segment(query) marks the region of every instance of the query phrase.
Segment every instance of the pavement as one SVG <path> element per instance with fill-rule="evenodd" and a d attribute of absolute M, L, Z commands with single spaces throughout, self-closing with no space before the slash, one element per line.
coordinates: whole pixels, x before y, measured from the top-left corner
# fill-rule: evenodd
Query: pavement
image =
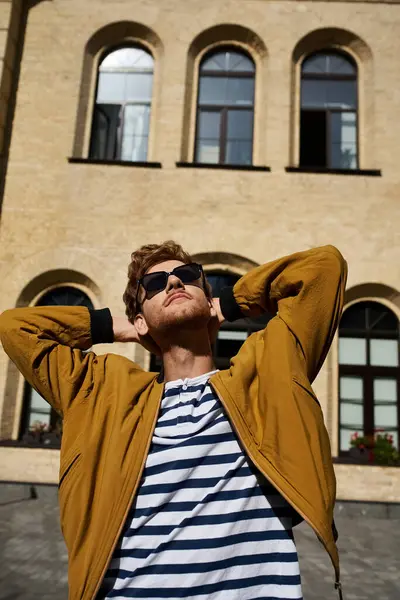
<path fill-rule="evenodd" d="M 67 577 L 67 554 L 60 530 L 57 499 L 57 488 L 53 486 L 37 486 L 33 489 L 26 485 L 0 484 L 0 600 L 67 600 L 68 594 Z M 341 559 L 344 600 L 400 600 L 400 506 L 339 503 L 336 517 L 336 524 L 339 531 L 339 547 Z M 302 523 L 295 531 L 302 577 L 304 600 L 339 600 L 333 584 L 333 570 L 328 556 L 309 527 Z"/>

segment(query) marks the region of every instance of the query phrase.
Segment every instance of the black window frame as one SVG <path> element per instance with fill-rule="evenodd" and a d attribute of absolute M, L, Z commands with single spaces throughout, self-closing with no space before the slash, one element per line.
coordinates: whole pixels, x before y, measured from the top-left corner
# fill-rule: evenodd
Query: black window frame
<path fill-rule="evenodd" d="M 347 310 L 355 306 L 363 310 L 368 310 L 371 306 L 380 307 L 383 313 L 388 312 L 395 316 L 397 320 L 397 331 L 390 332 L 386 329 L 375 329 L 371 327 L 350 327 L 342 328 L 339 324 L 339 340 L 345 338 L 357 338 L 366 340 L 366 365 L 352 365 L 342 364 L 338 360 L 338 398 L 339 402 L 338 419 L 338 455 L 344 457 L 349 457 L 349 450 L 342 450 L 340 440 L 341 430 L 346 429 L 354 432 L 355 428 L 343 427 L 341 417 L 342 403 L 340 391 L 340 381 L 342 376 L 348 376 L 361 377 L 363 381 L 363 407 L 364 435 L 374 435 L 376 427 L 374 421 L 374 405 L 373 382 L 376 377 L 397 379 L 397 430 L 400 447 L 400 322 L 395 313 L 384 304 L 374 301 L 365 301 L 361 300 Z M 370 365 L 370 342 L 374 339 L 398 340 L 398 366 L 376 366 Z M 387 431 L 392 431 L 394 427 L 387 427 Z"/>
<path fill-rule="evenodd" d="M 217 163 L 210 163 L 217 165 L 245 165 L 248 163 L 229 163 L 225 162 L 226 158 L 228 138 L 227 139 L 228 123 L 228 114 L 230 110 L 234 110 L 252 112 L 251 149 L 251 154 L 249 166 L 253 165 L 254 153 L 255 105 L 256 78 L 257 74 L 256 69 L 256 65 L 251 55 L 241 48 L 234 46 L 221 46 L 208 52 L 203 56 L 198 69 L 198 83 L 196 107 L 196 120 L 194 150 L 194 162 L 197 164 L 208 164 L 198 159 L 199 128 L 200 116 L 201 112 L 214 112 L 221 115 L 221 119 L 219 141 L 219 159 Z M 223 78 L 241 78 L 254 80 L 254 93 L 252 105 L 241 106 L 233 104 L 227 105 L 210 104 L 204 105 L 200 105 L 200 85 L 202 64 L 207 60 L 215 56 L 230 51 L 241 54 L 252 62 L 254 66 L 254 71 L 237 71 L 207 70 L 204 76 L 208 77 Z"/>
<path fill-rule="evenodd" d="M 350 55 L 343 51 L 335 49 L 323 49 L 311 53 L 305 56 L 302 61 L 300 69 L 300 105 L 299 124 L 300 128 L 299 135 L 299 168 L 324 168 L 328 169 L 339 168 L 350 172 L 359 170 L 359 78 L 358 67 L 356 61 Z M 318 81 L 356 81 L 356 104 L 355 108 L 343 109 L 345 108 L 327 108 L 307 107 L 303 108 L 302 103 L 302 84 L 303 80 Z M 331 115 L 335 113 L 355 113 L 356 117 L 356 159 L 354 168 L 336 167 L 332 167 L 332 148 Z M 304 164 L 301 159 L 302 138 L 301 123 L 303 112 L 317 112 L 325 115 L 325 129 L 326 133 L 325 148 L 326 163 L 324 166 Z M 318 56 L 325 56 L 327 55 L 334 55 L 343 58 L 351 64 L 355 70 L 354 74 L 322 73 L 303 73 L 303 66 L 309 59 Z"/>
<path fill-rule="evenodd" d="M 69 283 L 51 288 L 47 290 L 40 296 L 39 300 L 35 303 L 35 307 L 46 306 L 85 306 L 90 309 L 94 308 L 92 302 L 87 294 L 79 288 Z M 29 432 L 30 424 L 30 416 L 32 412 L 43 414 L 50 417 L 49 428 L 50 434 L 54 434 L 55 430 L 62 431 L 62 418 L 58 412 L 53 409 L 50 405 L 47 411 L 36 409 L 32 411 L 32 387 L 25 379 L 23 391 L 22 413 L 20 421 L 18 440 L 24 440 Z M 66 292 L 73 295 L 77 299 L 81 298 L 85 301 L 81 303 L 76 301 L 68 304 L 55 302 L 56 297 Z M 49 445 L 54 447 L 54 441 L 51 441 Z M 55 445 L 59 446 L 60 442 L 55 441 Z M 49 439 L 52 439 L 50 435 Z"/>

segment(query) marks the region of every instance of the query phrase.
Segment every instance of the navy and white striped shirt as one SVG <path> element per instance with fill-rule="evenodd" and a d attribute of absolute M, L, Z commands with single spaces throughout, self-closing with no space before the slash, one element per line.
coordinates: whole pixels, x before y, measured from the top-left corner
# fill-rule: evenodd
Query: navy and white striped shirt
<path fill-rule="evenodd" d="M 291 528 L 291 508 L 257 470 L 244 453 L 218 398 L 208 383 L 211 373 L 194 378 L 166 383 L 160 411 L 139 489 L 104 580 L 100 596 L 109 600 L 121 600 L 126 598 L 212 600 L 298 600 L 302 598 L 298 559 Z"/>

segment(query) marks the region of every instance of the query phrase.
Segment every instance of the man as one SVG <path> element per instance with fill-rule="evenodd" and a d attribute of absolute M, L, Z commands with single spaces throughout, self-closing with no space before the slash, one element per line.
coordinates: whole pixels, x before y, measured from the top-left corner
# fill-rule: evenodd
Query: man
<path fill-rule="evenodd" d="M 332 341 L 341 314 L 347 273 L 346 262 L 332 245 L 300 252 L 257 267 L 213 300 L 203 270 L 174 241 L 161 244 L 144 246 L 132 254 L 124 300 L 128 319 L 112 317 L 108 309 L 91 311 L 83 307 L 44 307 L 13 309 L 0 315 L 0 330 L 3 347 L 26 378 L 64 418 L 59 491 L 62 530 L 69 552 L 69 600 L 140 598 L 237 600 L 302 599 L 297 555 L 291 527 L 304 518 L 313 528 L 332 559 L 339 596 L 341 592 L 333 515 L 335 484 L 329 441 L 320 407 L 311 385 L 322 365 Z M 255 315 L 266 311 L 276 314 L 264 330 L 249 336 L 227 371 L 215 371 L 210 344 L 221 322 Z M 163 363 L 163 377 L 145 371 L 122 356 L 87 352 L 94 343 L 115 341 L 137 342 L 160 353 Z"/>

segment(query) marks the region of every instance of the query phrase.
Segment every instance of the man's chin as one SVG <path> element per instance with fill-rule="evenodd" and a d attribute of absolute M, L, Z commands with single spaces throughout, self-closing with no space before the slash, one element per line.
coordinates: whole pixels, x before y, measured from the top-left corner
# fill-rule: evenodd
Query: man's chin
<path fill-rule="evenodd" d="M 157 327 L 161 331 L 167 331 L 171 334 L 175 331 L 179 331 L 186 330 L 190 331 L 194 330 L 198 330 L 202 328 L 207 328 L 210 316 L 209 311 L 195 311 L 192 307 L 186 306 L 181 303 L 176 302 L 174 306 L 170 305 L 164 314 Z"/>

